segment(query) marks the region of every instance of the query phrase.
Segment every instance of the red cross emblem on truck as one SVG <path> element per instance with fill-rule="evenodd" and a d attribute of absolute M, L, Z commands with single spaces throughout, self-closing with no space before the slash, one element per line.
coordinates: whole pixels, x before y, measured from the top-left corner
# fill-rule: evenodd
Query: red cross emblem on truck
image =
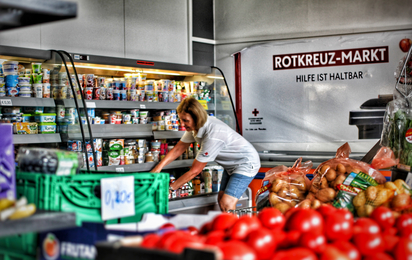
<path fill-rule="evenodd" d="M 252 111 L 252 114 L 254 114 L 254 116 L 258 116 L 256 115 L 260 113 L 259 112 L 256 108 Z"/>

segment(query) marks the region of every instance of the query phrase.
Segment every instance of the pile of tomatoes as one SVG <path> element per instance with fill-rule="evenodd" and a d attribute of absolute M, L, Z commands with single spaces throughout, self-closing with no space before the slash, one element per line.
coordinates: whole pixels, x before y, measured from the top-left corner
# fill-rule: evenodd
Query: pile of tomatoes
<path fill-rule="evenodd" d="M 323 205 L 316 210 L 308 209 L 292 208 L 283 215 L 280 211 L 274 208 L 265 208 L 255 216 L 238 216 L 227 213 L 223 213 L 215 217 L 211 222 L 204 224 L 200 230 L 190 226 L 187 230 L 176 230 L 172 228 L 161 235 L 153 233 L 145 235 L 140 247 L 166 250 L 176 253 L 181 253 L 186 247 L 207 250 L 215 250 L 223 259 L 260 260 L 270 259 L 277 260 L 327 260 L 331 259 L 340 260 L 401 260 L 412 259 L 412 214 L 403 214 L 396 219 L 391 210 L 384 207 L 379 207 L 374 210 L 370 218 L 362 218 L 354 219 L 351 213 L 345 209 L 337 209 L 329 205 Z"/>

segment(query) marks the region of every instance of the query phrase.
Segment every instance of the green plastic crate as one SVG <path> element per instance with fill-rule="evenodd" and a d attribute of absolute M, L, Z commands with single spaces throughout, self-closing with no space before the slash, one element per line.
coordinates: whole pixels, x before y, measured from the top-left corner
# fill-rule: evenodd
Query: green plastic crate
<path fill-rule="evenodd" d="M 59 176 L 33 173 L 17 172 L 16 174 L 17 191 L 18 197 L 25 195 L 30 203 L 35 203 L 39 209 L 54 211 L 75 212 L 77 225 L 81 225 L 82 222 L 103 222 L 101 215 L 100 182 L 101 178 L 106 178 L 126 176 L 134 176 L 135 180 L 135 216 L 121 218 L 108 221 L 105 223 L 128 223 L 137 222 L 141 220 L 143 214 L 151 212 L 165 215 L 168 211 L 168 197 L 169 173 L 122 173 L 93 171 L 87 172 L 72 176 Z"/>
<path fill-rule="evenodd" d="M 36 260 L 36 256 L 34 255 L 27 255 L 19 253 L 13 252 L 9 250 L 0 249 L 0 260 Z"/>
<path fill-rule="evenodd" d="M 0 238 L 0 250 L 3 250 L 22 253 L 26 254 L 33 255 L 35 256 L 37 251 L 37 233 L 25 233 L 27 234 L 22 234 L 4 237 L 5 238 Z"/>

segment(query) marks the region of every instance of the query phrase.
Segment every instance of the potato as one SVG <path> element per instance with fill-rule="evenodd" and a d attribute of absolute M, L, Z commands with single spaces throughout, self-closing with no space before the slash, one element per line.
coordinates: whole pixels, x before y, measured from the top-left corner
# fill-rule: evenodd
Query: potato
<path fill-rule="evenodd" d="M 366 210 L 365 205 L 360 206 L 356 211 L 358 216 L 359 217 L 364 217 L 368 216 L 366 214 Z"/>
<path fill-rule="evenodd" d="M 306 199 L 308 199 L 312 201 L 312 200 L 316 199 L 315 194 L 316 193 L 309 192 L 307 196 L 306 195 Z"/>
<path fill-rule="evenodd" d="M 307 191 L 307 185 L 305 179 L 303 177 L 299 176 L 299 177 L 293 180 L 291 180 L 290 184 L 297 187 L 299 190 L 304 192 Z"/>
<path fill-rule="evenodd" d="M 361 191 L 359 194 L 354 197 L 353 202 L 352 202 L 355 208 L 358 208 L 364 206 L 366 202 L 366 196 L 364 191 Z"/>
<path fill-rule="evenodd" d="M 331 188 L 323 188 L 325 189 L 320 189 L 316 195 L 316 198 L 322 202 L 326 203 L 332 201 L 335 197 L 335 190 Z"/>
<path fill-rule="evenodd" d="M 319 208 L 322 204 L 319 200 L 316 199 L 312 201 L 311 205 L 311 209 L 315 209 Z"/>
<path fill-rule="evenodd" d="M 298 188 L 294 185 L 291 184 L 289 188 L 290 194 L 293 194 L 297 197 L 296 198 L 299 196 L 297 195 L 301 193 Z M 289 195 L 291 196 L 293 195 Z"/>
<path fill-rule="evenodd" d="M 337 175 L 335 170 L 331 169 L 329 169 L 329 172 L 328 170 L 325 176 L 327 180 L 328 181 L 332 181 L 336 179 Z"/>
<path fill-rule="evenodd" d="M 367 217 L 369 217 L 372 213 L 374 209 L 375 208 L 371 205 L 365 205 L 365 212 Z"/>
<path fill-rule="evenodd" d="M 311 201 L 307 199 L 304 200 L 300 202 L 298 207 L 301 208 L 307 209 L 311 208 Z"/>
<path fill-rule="evenodd" d="M 338 175 L 334 181 L 332 183 L 332 188 L 334 188 L 335 189 L 338 184 L 343 184 L 344 180 L 345 182 L 346 176 L 343 174 L 339 174 L 341 175 Z"/>
<path fill-rule="evenodd" d="M 336 168 L 338 173 L 338 174 L 342 174 L 346 173 L 346 169 L 344 165 L 342 164 L 338 164 Z"/>
<path fill-rule="evenodd" d="M 288 196 L 289 197 L 284 198 L 280 198 L 281 200 L 281 202 L 288 204 L 292 207 L 295 207 L 297 204 L 297 200 L 295 200 L 292 198 Z"/>
<path fill-rule="evenodd" d="M 283 202 L 282 202 L 280 203 L 279 203 L 273 206 L 275 208 L 276 208 L 283 213 L 284 213 L 289 209 L 292 207 L 288 204 Z"/>
<path fill-rule="evenodd" d="M 285 197 L 290 196 L 290 193 L 288 188 L 286 187 L 282 187 L 277 193 L 278 196 L 283 198 L 287 198 Z"/>
<path fill-rule="evenodd" d="M 379 206 L 383 204 L 384 202 L 388 201 L 391 195 L 391 191 L 387 189 L 379 189 L 376 198 L 373 202 L 373 206 Z"/>
<path fill-rule="evenodd" d="M 319 190 L 319 189 L 316 185 L 312 185 L 309 191 L 312 193 L 316 194 Z"/>
<path fill-rule="evenodd" d="M 346 169 L 346 173 L 351 173 L 353 169 L 351 166 L 347 166 L 345 167 Z"/>
<path fill-rule="evenodd" d="M 327 179 L 325 178 L 321 178 L 320 188 L 322 189 L 323 188 L 329 188 L 329 186 L 327 182 Z"/>
<path fill-rule="evenodd" d="M 410 188 L 403 180 L 399 179 L 398 179 L 394 181 L 394 183 L 398 188 L 401 193 L 410 193 L 407 191 L 411 189 Z"/>
<path fill-rule="evenodd" d="M 269 201 L 272 206 L 276 204 L 281 202 L 280 198 L 279 197 L 275 192 L 270 192 L 269 197 Z"/>
<path fill-rule="evenodd" d="M 397 194 L 393 199 L 391 203 L 391 207 L 396 209 L 397 208 L 405 207 L 411 203 L 411 198 L 409 194 Z"/>
<path fill-rule="evenodd" d="M 273 181 L 271 189 L 272 192 L 277 192 L 282 188 L 287 186 L 289 184 L 286 181 L 281 179 L 282 178 L 278 178 L 276 179 L 274 180 L 276 181 Z"/>
<path fill-rule="evenodd" d="M 330 170 L 331 167 L 328 165 L 326 164 L 321 167 L 320 172 L 322 175 L 326 173 L 326 172 Z"/>
<path fill-rule="evenodd" d="M 374 201 L 376 199 L 378 191 L 377 187 L 373 186 L 369 186 L 366 190 L 366 199 L 369 201 Z"/>

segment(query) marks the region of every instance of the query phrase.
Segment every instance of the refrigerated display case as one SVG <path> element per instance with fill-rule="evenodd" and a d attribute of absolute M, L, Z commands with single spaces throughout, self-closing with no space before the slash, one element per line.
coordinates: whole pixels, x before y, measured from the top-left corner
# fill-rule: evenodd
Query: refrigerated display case
<path fill-rule="evenodd" d="M 75 108 L 78 115 L 87 115 L 87 108 L 101 109 L 124 110 L 136 109 L 152 111 L 167 110 L 175 110 L 179 103 L 175 102 L 120 101 L 108 100 L 87 100 L 77 95 L 77 88 L 80 83 L 77 79 L 79 74 L 93 74 L 98 77 L 115 78 L 131 77 L 131 74 L 142 73 L 146 74 L 146 78 L 155 80 L 164 79 L 184 82 L 186 87 L 190 88 L 187 92 L 199 97 L 201 92 L 196 93 L 192 82 L 202 82 L 202 87 L 207 90 L 208 96 L 201 101 L 207 112 L 222 120 L 232 128 L 239 131 L 233 105 L 224 75 L 220 69 L 215 67 L 197 66 L 148 61 L 73 53 L 69 54 L 63 51 L 49 50 L 40 50 L 7 46 L 0 46 L 0 60 L 17 61 L 25 67 L 30 67 L 32 62 L 41 62 L 43 68 L 50 70 L 50 74 L 67 73 L 69 84 L 69 95 L 65 98 L 42 98 L 0 97 L 2 107 L 7 106 L 30 106 L 35 107 L 40 106 L 57 108 L 62 106 L 66 108 Z M 89 140 L 96 138 L 110 139 L 115 138 L 141 138 L 179 140 L 185 131 L 153 131 L 150 124 L 93 124 L 87 116 L 84 120 L 79 120 L 74 124 L 69 125 L 68 130 L 63 133 L 28 135 L 14 135 L 15 144 L 32 144 L 42 146 L 47 143 L 63 147 L 68 140 L 82 140 L 83 145 Z M 148 172 L 155 166 L 156 162 L 151 162 L 97 167 L 97 162 L 92 163 L 86 160 L 85 168 L 101 171 L 126 172 Z M 193 158 L 184 160 L 176 160 L 163 169 L 167 171 L 172 169 L 185 168 L 192 166 Z M 190 198 L 184 198 L 185 203 L 178 203 L 176 198 L 172 204 L 179 204 L 183 209 L 186 204 L 201 204 L 205 197 L 198 197 L 194 196 Z M 246 193 L 242 196 L 247 200 L 251 198 L 250 194 Z M 216 197 L 218 193 L 213 193 L 209 196 Z M 53 95 L 54 88 L 52 84 L 51 95 Z M 217 164 L 209 163 L 209 167 Z M 84 152 L 87 147 L 83 147 Z M 72 93 L 70 97 L 70 88 Z"/>

